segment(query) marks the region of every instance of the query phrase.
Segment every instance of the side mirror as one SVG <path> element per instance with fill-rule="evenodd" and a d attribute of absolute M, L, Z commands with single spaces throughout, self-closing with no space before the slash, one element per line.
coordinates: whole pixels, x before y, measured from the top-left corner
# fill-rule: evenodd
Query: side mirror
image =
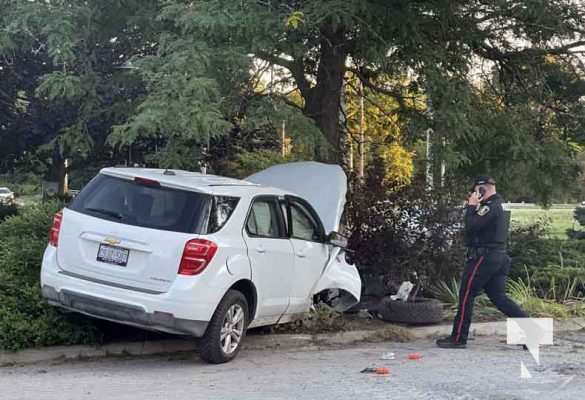
<path fill-rule="evenodd" d="M 337 232 L 333 231 L 328 235 L 327 240 L 328 243 L 334 246 L 346 249 L 348 245 L 348 238 L 344 236 Z"/>

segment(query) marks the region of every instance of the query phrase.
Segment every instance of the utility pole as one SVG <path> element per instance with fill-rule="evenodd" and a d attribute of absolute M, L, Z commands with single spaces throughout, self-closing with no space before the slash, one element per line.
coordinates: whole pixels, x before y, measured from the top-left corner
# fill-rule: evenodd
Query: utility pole
<path fill-rule="evenodd" d="M 432 128 L 428 128 L 426 131 L 426 168 L 426 183 L 428 188 L 431 189 L 433 186 L 432 165 L 431 154 L 431 138 Z"/>
<path fill-rule="evenodd" d="M 359 132 L 360 136 L 359 143 L 359 148 L 358 148 L 360 160 L 359 161 L 359 176 L 362 180 L 364 178 L 365 156 L 365 136 L 364 132 L 365 128 L 364 124 L 365 120 L 364 111 L 364 93 L 363 84 L 360 80 L 360 117 Z"/>
<path fill-rule="evenodd" d="M 282 157 L 285 158 L 286 156 L 286 122 L 284 119 L 282 122 L 282 139 L 281 137 L 282 143 Z"/>

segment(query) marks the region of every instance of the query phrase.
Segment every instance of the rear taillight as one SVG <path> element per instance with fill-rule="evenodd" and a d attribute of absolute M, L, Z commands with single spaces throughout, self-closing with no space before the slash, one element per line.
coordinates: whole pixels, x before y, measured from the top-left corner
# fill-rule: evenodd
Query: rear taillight
<path fill-rule="evenodd" d="M 59 246 L 58 245 L 59 234 L 61 226 L 63 215 L 62 217 L 62 212 L 58 212 L 54 217 L 52 226 L 49 232 L 49 244 L 55 247 Z"/>
<path fill-rule="evenodd" d="M 178 274 L 185 275 L 196 275 L 202 272 L 209 264 L 213 258 L 218 248 L 214 242 L 203 239 L 193 239 L 186 243 L 179 267 Z"/>

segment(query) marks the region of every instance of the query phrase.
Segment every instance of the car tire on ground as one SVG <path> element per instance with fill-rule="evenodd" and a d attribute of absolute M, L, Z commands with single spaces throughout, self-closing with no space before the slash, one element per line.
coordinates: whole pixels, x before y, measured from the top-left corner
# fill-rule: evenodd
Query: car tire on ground
<path fill-rule="evenodd" d="M 241 292 L 234 290 L 230 290 L 225 295 L 219 304 L 214 314 L 200 343 L 200 357 L 205 361 L 210 363 L 217 364 L 228 362 L 235 358 L 239 352 L 246 333 L 246 329 L 249 321 L 249 312 L 248 303 L 245 297 Z"/>
<path fill-rule="evenodd" d="M 421 298 L 417 298 L 413 301 L 404 302 L 400 300 L 391 300 L 388 296 L 380 304 L 377 310 L 378 317 L 384 321 L 419 325 L 440 323 L 443 319 L 443 310 L 441 302 L 435 299 Z"/>

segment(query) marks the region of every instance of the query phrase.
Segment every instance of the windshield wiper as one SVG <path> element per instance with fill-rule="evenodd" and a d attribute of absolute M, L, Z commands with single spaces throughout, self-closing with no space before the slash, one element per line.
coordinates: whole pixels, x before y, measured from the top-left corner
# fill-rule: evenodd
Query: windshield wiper
<path fill-rule="evenodd" d="M 108 210 L 107 209 L 86 207 L 84 210 L 92 212 L 98 213 L 112 217 L 112 218 L 121 219 L 123 218 L 123 215 L 114 211 Z"/>

